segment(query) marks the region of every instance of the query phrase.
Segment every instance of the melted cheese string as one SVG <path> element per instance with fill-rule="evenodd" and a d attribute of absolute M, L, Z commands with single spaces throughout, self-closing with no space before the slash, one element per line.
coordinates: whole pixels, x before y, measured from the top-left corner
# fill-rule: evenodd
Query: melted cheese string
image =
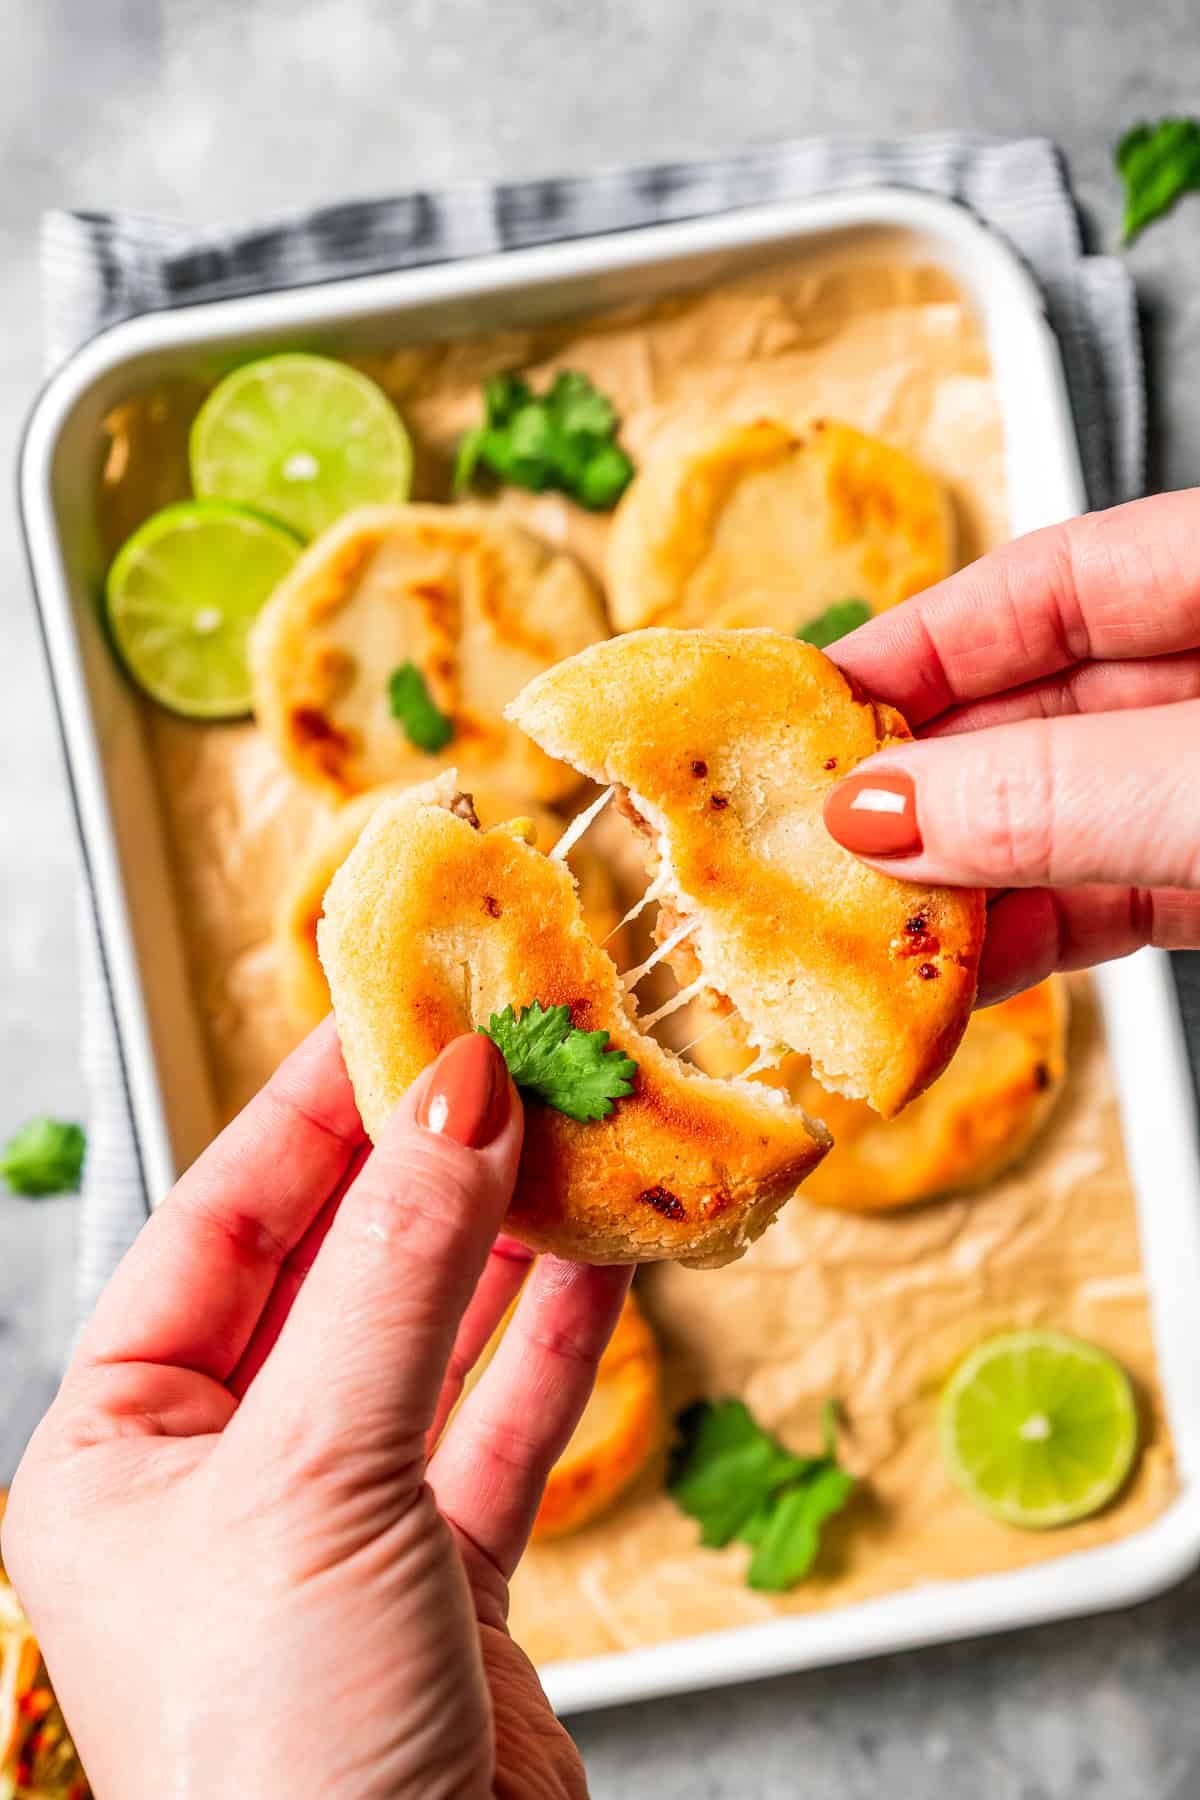
<path fill-rule="evenodd" d="M 624 976 L 623 981 L 626 991 L 630 991 L 666 956 L 698 927 L 699 918 L 692 918 L 685 921 L 659 945 L 646 960 Z"/>
<path fill-rule="evenodd" d="M 670 999 L 649 1015 L 638 1019 L 639 1028 L 647 1031 L 662 1020 L 696 998 L 706 987 L 706 978 L 702 975 L 689 985 L 679 991 Z"/>
<path fill-rule="evenodd" d="M 610 786 L 590 805 L 572 821 L 549 854 L 551 860 L 564 861 L 571 850 L 588 829 L 613 796 L 615 788 Z"/>
<path fill-rule="evenodd" d="M 665 889 L 664 875 L 660 874 L 647 888 L 642 896 L 610 932 L 603 941 L 604 947 L 623 929 L 637 919 L 647 906 L 660 899 Z"/>
<path fill-rule="evenodd" d="M 708 1026 L 694 1038 L 680 1048 L 676 1055 L 683 1057 L 698 1045 L 714 1035 L 739 1018 L 735 1012 L 724 1015 Z"/>

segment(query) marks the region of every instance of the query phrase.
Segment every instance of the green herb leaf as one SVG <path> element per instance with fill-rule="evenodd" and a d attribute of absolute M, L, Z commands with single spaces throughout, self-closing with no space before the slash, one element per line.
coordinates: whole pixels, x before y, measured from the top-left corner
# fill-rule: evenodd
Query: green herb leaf
<path fill-rule="evenodd" d="M 794 1457 L 757 1425 L 745 1405 L 736 1399 L 716 1403 L 700 1402 L 685 1411 L 676 1422 L 677 1436 L 668 1468 L 667 1488 L 678 1505 L 701 1524 L 701 1542 L 708 1547 L 720 1547 L 742 1535 L 785 1483 L 804 1474 L 811 1460 Z"/>
<path fill-rule="evenodd" d="M 485 1031 L 502 1053 L 516 1086 L 579 1122 L 603 1119 L 612 1113 L 615 1100 L 629 1096 L 638 1065 L 621 1051 L 609 1048 L 608 1031 L 586 1032 L 572 1026 L 567 1005 L 544 1008 L 536 1000 L 518 1015 L 510 1004 L 501 1014 L 493 1014 Z"/>
<path fill-rule="evenodd" d="M 431 696 L 424 676 L 414 663 L 408 661 L 396 669 L 388 679 L 389 703 L 392 716 L 400 722 L 410 743 L 429 754 L 439 753 L 452 741 L 454 734 L 453 722 L 438 708 Z"/>
<path fill-rule="evenodd" d="M 85 1133 L 79 1125 L 44 1117 L 27 1122 L 9 1141 L 0 1154 L 0 1173 L 12 1193 L 26 1197 L 35 1197 L 76 1191 L 79 1185 L 86 1147 Z"/>
<path fill-rule="evenodd" d="M 547 403 L 566 433 L 604 438 L 614 432 L 618 422 L 611 400 L 597 389 L 586 375 L 577 371 L 561 371 L 556 376 L 547 397 Z"/>
<path fill-rule="evenodd" d="M 755 1549 L 746 1580 L 755 1588 L 777 1591 L 796 1584 L 808 1571 L 818 1550 L 821 1524 L 847 1502 L 855 1481 L 837 1465 L 836 1448 L 829 1436 L 836 1417 L 832 1401 L 823 1409 L 824 1455 L 796 1456 L 758 1425 L 742 1401 L 698 1402 L 679 1416 L 667 1476 L 667 1489 L 681 1509 L 700 1523 L 702 1545 L 719 1549 L 736 1539 Z"/>
<path fill-rule="evenodd" d="M 778 1498 L 758 1542 L 747 1573 L 747 1586 L 760 1591 L 785 1591 L 798 1584 L 810 1571 L 819 1549 L 821 1525 L 845 1506 L 854 1488 L 854 1479 L 838 1466 L 825 1463 L 805 1482 L 786 1489 Z"/>
<path fill-rule="evenodd" d="M 1125 189 L 1123 241 L 1129 245 L 1148 225 L 1168 211 L 1183 194 L 1200 189 L 1200 119 L 1166 117 L 1153 124 L 1139 123 L 1122 137 L 1115 151 L 1116 165 Z"/>
<path fill-rule="evenodd" d="M 850 597 L 834 603 L 796 630 L 795 637 L 822 650 L 865 623 L 872 615 L 870 605 L 862 599 Z"/>
<path fill-rule="evenodd" d="M 485 416 L 488 425 L 503 426 L 514 412 L 530 400 L 531 392 L 526 382 L 508 372 L 487 378 L 484 385 Z"/>
<path fill-rule="evenodd" d="M 509 484 L 539 491 L 556 488 L 594 511 L 611 509 L 634 475 L 633 463 L 616 441 L 618 422 L 613 404 L 581 371 L 559 371 L 544 395 L 535 395 L 525 381 L 509 373 L 492 377 L 484 383 L 484 423 L 465 434 L 460 443 L 455 463 L 455 493 L 462 494 L 482 467 Z"/>
<path fill-rule="evenodd" d="M 577 496 L 581 503 L 593 511 L 607 510 L 614 506 L 634 476 L 634 465 L 624 450 L 617 443 L 608 443 L 593 452 L 585 462 L 578 476 L 576 487 Z"/>
<path fill-rule="evenodd" d="M 470 488 L 480 457 L 486 435 L 486 427 L 476 426 L 467 431 L 460 440 L 456 451 L 453 474 L 453 489 L 455 498 L 461 498 Z"/>

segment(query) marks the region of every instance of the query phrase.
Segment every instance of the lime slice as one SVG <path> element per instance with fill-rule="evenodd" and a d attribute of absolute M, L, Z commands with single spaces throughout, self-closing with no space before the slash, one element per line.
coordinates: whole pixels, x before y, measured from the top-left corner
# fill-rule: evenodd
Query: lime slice
<path fill-rule="evenodd" d="M 190 444 L 191 475 L 196 495 L 242 503 L 280 520 L 310 539 L 341 516 L 358 505 L 406 501 L 411 486 L 412 450 L 406 430 L 391 402 L 376 384 L 345 364 L 310 354 L 282 354 L 249 364 L 228 375 L 208 397 L 193 425 Z"/>
<path fill-rule="evenodd" d="M 108 618 L 115 643 L 131 675 L 144 690 L 163 705 L 189 717 L 214 719 L 240 716 L 251 709 L 251 685 L 246 652 L 248 632 L 263 603 L 301 555 L 301 543 L 289 529 L 235 506 L 212 502 L 185 502 L 162 509 L 145 522 L 121 548 L 110 570 L 107 585 Z"/>
<path fill-rule="evenodd" d="M 1137 1444 L 1137 1415 L 1130 1383 L 1123 1369 L 1107 1353 L 1082 1340 L 1051 1331 L 1031 1330 L 991 1338 L 979 1346 L 956 1370 L 942 1396 L 939 1421 L 943 1455 L 952 1474 L 980 1508 L 1011 1524 L 1034 1530 L 1075 1522 L 1097 1511 L 1118 1492 L 1129 1471 Z"/>

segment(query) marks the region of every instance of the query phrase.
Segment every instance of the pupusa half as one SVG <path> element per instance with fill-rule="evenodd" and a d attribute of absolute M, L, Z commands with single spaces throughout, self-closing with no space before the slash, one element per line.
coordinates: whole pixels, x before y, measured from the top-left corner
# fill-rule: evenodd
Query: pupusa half
<path fill-rule="evenodd" d="M 822 653 L 771 632 L 678 632 L 653 629 L 594 646 L 534 680 L 510 707 L 510 717 L 550 754 L 611 787 L 645 831 L 659 909 L 658 934 L 684 985 L 738 1010 L 764 1061 L 803 1048 L 828 1082 L 892 1114 L 938 1074 L 953 1053 L 970 1014 L 983 931 L 982 893 L 914 887 L 864 867 L 828 838 L 820 813 L 829 785 L 864 757 L 909 734 L 901 716 L 860 696 Z M 658 1014 L 639 1017 L 636 970 L 626 979 L 588 934 L 565 856 L 544 855 L 505 827 L 480 832 L 449 774 L 416 805 L 402 800 L 380 808 L 328 890 L 319 940 L 349 1070 L 367 1129 L 375 1135 L 407 1086 L 449 1040 L 507 1008 L 566 1005 L 574 1027 L 603 1031 L 638 1066 L 633 1091 L 604 1119 L 580 1123 L 537 1101 L 528 1106 L 525 1151 L 508 1227 L 536 1248 L 595 1262 L 671 1259 L 702 1268 L 737 1258 L 826 1153 L 830 1134 L 781 1091 L 746 1079 L 714 1080 L 667 1051 L 648 1032 Z"/>
<path fill-rule="evenodd" d="M 828 1134 L 782 1096 L 748 1082 L 714 1080 L 675 1058 L 637 1026 L 635 1000 L 586 927 L 574 880 L 564 862 L 548 857 L 502 826 L 484 832 L 475 826 L 452 773 L 426 788 L 422 801 L 400 799 L 380 807 L 329 887 L 318 937 L 348 1069 L 367 1131 L 376 1137 L 402 1093 L 447 1043 L 508 1007 L 567 1005 L 575 1027 L 601 1030 L 638 1065 L 633 1090 L 605 1119 L 580 1122 L 536 1101 L 527 1106 L 525 1142 L 518 1184 L 506 1227 L 535 1248 L 594 1263 L 676 1259 L 700 1268 L 732 1261 L 758 1235 L 828 1148 Z"/>

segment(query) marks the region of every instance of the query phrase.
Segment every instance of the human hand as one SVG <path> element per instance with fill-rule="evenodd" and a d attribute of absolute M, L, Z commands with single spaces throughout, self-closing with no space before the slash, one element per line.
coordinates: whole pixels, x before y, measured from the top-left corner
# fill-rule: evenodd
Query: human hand
<path fill-rule="evenodd" d="M 978 1000 L 989 1004 L 1058 970 L 1090 965 L 1150 944 L 1173 949 L 1200 943 L 1200 490 L 1158 496 L 1031 534 L 982 559 L 903 606 L 864 625 L 830 652 L 850 676 L 903 712 L 921 741 L 870 758 L 832 792 L 826 806 L 826 825 L 841 844 L 900 877 L 999 889 L 990 902 Z"/>
<path fill-rule="evenodd" d="M 521 1107 L 499 1054 L 483 1035 L 459 1039 L 414 1083 L 373 1152 L 368 1151 L 331 1020 L 318 1029 L 175 1187 L 115 1274 L 17 1475 L 3 1529 L 4 1558 L 37 1632 L 99 1800 L 282 1796 L 517 1796 L 548 1800 L 587 1793 L 575 1748 L 551 1714 L 532 1666 L 506 1633 L 507 1581 L 524 1547 L 547 1475 L 577 1423 L 628 1285 L 629 1270 L 537 1262 L 500 1349 L 439 1441 L 468 1372 L 527 1274 L 530 1253 L 497 1235 L 512 1189 L 522 1138 Z"/>

